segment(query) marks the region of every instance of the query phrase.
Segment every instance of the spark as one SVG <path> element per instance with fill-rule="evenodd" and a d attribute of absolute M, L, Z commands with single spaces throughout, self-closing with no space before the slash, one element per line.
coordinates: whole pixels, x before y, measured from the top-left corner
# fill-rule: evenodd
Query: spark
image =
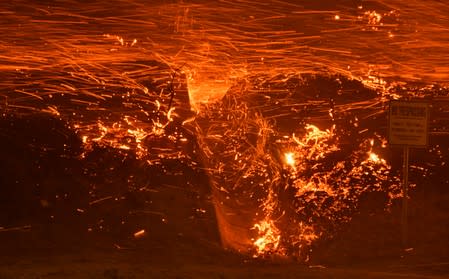
<path fill-rule="evenodd" d="M 26 225 L 24 226 L 11 227 L 9 228 L 0 227 L 0 232 L 5 232 L 18 231 L 22 231 L 29 230 L 33 227 L 30 225 Z"/>
<path fill-rule="evenodd" d="M 110 200 L 114 198 L 112 196 L 108 196 L 103 198 L 102 198 L 89 202 L 89 205 L 92 205 L 97 204 L 103 202 L 107 200 Z"/>
<path fill-rule="evenodd" d="M 134 238 L 141 238 L 145 236 L 146 235 L 146 231 L 143 229 L 141 230 L 140 230 L 134 233 Z"/>

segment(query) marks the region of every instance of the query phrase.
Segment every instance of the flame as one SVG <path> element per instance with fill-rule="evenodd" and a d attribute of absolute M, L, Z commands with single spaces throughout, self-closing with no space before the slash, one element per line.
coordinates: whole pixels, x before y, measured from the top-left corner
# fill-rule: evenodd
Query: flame
<path fill-rule="evenodd" d="M 285 163 L 291 167 L 295 167 L 295 154 L 292 152 L 288 152 L 284 154 L 285 158 Z"/>
<path fill-rule="evenodd" d="M 383 159 L 379 158 L 380 157 L 376 154 L 372 152 L 370 152 L 369 155 L 369 160 L 375 163 L 379 163 L 386 162 Z"/>
<path fill-rule="evenodd" d="M 279 247 L 280 239 L 281 238 L 279 229 L 277 228 L 272 220 L 262 220 L 262 221 L 254 225 L 252 229 L 256 229 L 259 237 L 253 241 L 256 251 L 255 257 L 267 254 L 268 253 L 275 253 Z"/>

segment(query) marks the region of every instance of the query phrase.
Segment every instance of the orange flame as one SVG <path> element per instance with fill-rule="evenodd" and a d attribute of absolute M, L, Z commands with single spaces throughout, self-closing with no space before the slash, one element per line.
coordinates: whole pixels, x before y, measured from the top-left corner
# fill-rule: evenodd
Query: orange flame
<path fill-rule="evenodd" d="M 253 229 L 257 229 L 259 237 L 255 239 L 253 243 L 256 249 L 255 257 L 263 255 L 269 253 L 274 253 L 278 249 L 280 241 L 281 236 L 280 235 L 280 230 L 277 228 L 272 220 L 265 219 L 258 223 L 254 225 Z"/>

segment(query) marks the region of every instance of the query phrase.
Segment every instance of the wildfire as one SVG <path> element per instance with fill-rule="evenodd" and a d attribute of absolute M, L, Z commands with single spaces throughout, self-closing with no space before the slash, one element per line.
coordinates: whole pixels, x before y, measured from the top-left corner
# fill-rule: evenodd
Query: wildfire
<path fill-rule="evenodd" d="M 376 12 L 365 7 L 339 6 L 338 11 L 323 10 L 319 4 L 309 3 L 310 9 L 290 1 L 278 1 L 268 10 L 266 3 L 245 0 L 193 3 L 157 1 L 148 5 L 119 0 L 115 3 L 124 9 L 115 10 L 105 1 L 93 1 L 72 9 L 56 5 L 51 8 L 39 3 L 27 4 L 4 1 L 1 8 L 3 33 L 0 60 L 2 99 L 0 106 L 3 114 L 45 113 L 66 121 L 79 135 L 86 151 L 98 146 L 117 149 L 152 165 L 155 158 L 181 158 L 174 144 L 188 142 L 185 133 L 191 133 L 197 138 L 202 157 L 210 176 L 218 218 L 222 219 L 222 237 L 228 246 L 239 249 L 249 242 L 259 256 L 272 253 L 284 253 L 291 248 L 301 254 L 313 242 L 332 234 L 335 224 L 349 220 L 360 196 L 371 191 L 384 191 L 391 196 L 398 191 L 398 178 L 391 173 L 389 162 L 381 156 L 386 136 L 375 132 L 376 127 L 359 128 L 360 122 L 382 114 L 385 97 L 395 95 L 394 86 L 411 81 L 448 82 L 449 70 L 445 57 L 448 47 L 447 16 L 438 1 L 409 1 L 407 7 L 379 0 Z M 257 238 L 233 229 L 235 222 L 248 231 L 257 229 Z M 174 146 L 156 148 L 151 140 Z M 397 84 L 390 81 L 399 77 Z M 191 108 L 197 111 L 191 116 Z"/>

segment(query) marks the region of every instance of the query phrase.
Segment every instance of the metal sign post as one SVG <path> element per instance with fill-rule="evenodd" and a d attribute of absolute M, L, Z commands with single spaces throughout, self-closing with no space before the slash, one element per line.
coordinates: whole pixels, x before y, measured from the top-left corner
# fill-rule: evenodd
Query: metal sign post
<path fill-rule="evenodd" d="M 402 208 L 401 225 L 402 231 L 402 244 L 404 248 L 406 248 L 408 244 L 408 180 L 409 158 L 409 146 L 405 146 L 403 151 L 403 182 L 402 189 L 403 193 Z"/>
<path fill-rule="evenodd" d="M 389 120 L 389 141 L 390 145 L 403 146 L 403 171 L 402 192 L 403 196 L 401 221 L 402 241 L 403 248 L 407 248 L 408 244 L 408 185 L 409 157 L 410 147 L 427 147 L 428 139 L 428 131 L 429 109 L 428 103 L 416 101 L 401 101 L 396 100 L 390 101 Z"/>

